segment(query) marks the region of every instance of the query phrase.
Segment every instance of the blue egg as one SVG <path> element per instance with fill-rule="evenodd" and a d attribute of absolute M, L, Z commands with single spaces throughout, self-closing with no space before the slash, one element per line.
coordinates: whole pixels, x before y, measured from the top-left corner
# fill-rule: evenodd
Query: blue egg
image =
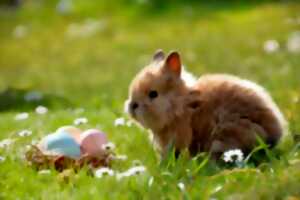
<path fill-rule="evenodd" d="M 47 136 L 43 139 L 44 147 L 46 151 L 55 153 L 74 158 L 79 158 L 81 154 L 80 147 L 79 145 L 71 135 L 66 132 L 61 131 Z"/>

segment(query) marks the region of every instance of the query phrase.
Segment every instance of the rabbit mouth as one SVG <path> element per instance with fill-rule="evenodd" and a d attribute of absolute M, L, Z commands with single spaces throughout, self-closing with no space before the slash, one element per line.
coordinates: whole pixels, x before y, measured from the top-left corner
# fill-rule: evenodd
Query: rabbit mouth
<path fill-rule="evenodd" d="M 160 120 L 158 120 L 160 119 L 154 116 L 149 113 L 144 113 L 142 114 L 138 114 L 136 115 L 136 119 L 143 127 L 154 130 L 160 129 L 161 125 L 162 125 Z"/>
<path fill-rule="evenodd" d="M 144 104 L 140 104 L 137 106 L 133 106 L 135 102 L 131 100 L 127 100 L 125 103 L 124 107 L 124 111 L 132 118 L 145 128 L 150 128 L 150 129 L 154 128 L 158 128 L 157 127 L 159 123 L 158 120 L 158 116 L 154 115 L 154 113 L 149 110 L 149 106 L 148 106 Z"/>

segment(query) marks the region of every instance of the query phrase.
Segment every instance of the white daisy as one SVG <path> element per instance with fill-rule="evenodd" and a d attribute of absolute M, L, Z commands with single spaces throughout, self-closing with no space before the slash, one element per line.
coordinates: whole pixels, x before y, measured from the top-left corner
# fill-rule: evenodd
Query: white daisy
<path fill-rule="evenodd" d="M 114 171 L 112 169 L 105 167 L 98 169 L 94 172 L 95 177 L 100 178 L 101 178 L 106 175 L 111 176 L 115 175 L 114 174 Z"/>
<path fill-rule="evenodd" d="M 0 148 L 5 148 L 11 145 L 14 141 L 15 140 L 9 139 L 5 139 L 1 141 L 0 142 Z"/>
<path fill-rule="evenodd" d="M 32 133 L 32 131 L 28 130 L 24 129 L 26 130 L 23 130 L 19 132 L 18 133 L 19 136 L 22 137 L 30 136 Z"/>
<path fill-rule="evenodd" d="M 20 113 L 15 116 L 15 120 L 19 121 L 22 120 L 26 120 L 29 116 L 30 115 L 26 112 L 22 112 L 24 113 Z"/>
<path fill-rule="evenodd" d="M 145 172 L 146 170 L 147 169 L 143 166 L 136 166 L 138 167 L 133 167 L 122 173 L 118 173 L 117 175 L 117 179 L 119 180 L 125 177 L 128 177 L 141 174 Z"/>
<path fill-rule="evenodd" d="M 40 115 L 45 114 L 48 112 L 48 108 L 44 106 L 40 106 L 42 105 L 38 106 L 37 106 L 35 110 L 35 112 L 38 114 L 42 114 Z"/>
<path fill-rule="evenodd" d="M 279 48 L 280 47 L 278 42 L 275 40 L 268 40 L 264 42 L 264 46 L 263 47 L 265 52 L 269 53 L 273 53 L 277 51 Z"/>
<path fill-rule="evenodd" d="M 146 171 L 146 168 L 143 166 L 138 166 L 130 168 L 127 172 L 130 174 L 135 175 L 140 174 Z"/>
<path fill-rule="evenodd" d="M 120 126 L 124 126 L 125 124 L 125 119 L 122 117 L 118 118 L 114 121 L 114 126 L 117 126 L 115 127 Z"/>
<path fill-rule="evenodd" d="M 76 125 L 85 124 L 88 122 L 88 119 L 84 117 L 80 117 L 82 118 L 78 118 L 74 120 L 74 124 Z"/>
<path fill-rule="evenodd" d="M 180 190 L 183 191 L 185 190 L 185 186 L 183 182 L 179 182 L 177 185 Z"/>
<path fill-rule="evenodd" d="M 107 143 L 102 145 L 102 149 L 106 151 L 111 151 L 115 149 L 115 144 L 111 142 L 109 142 Z"/>
<path fill-rule="evenodd" d="M 243 152 L 239 149 L 235 149 L 231 150 L 224 152 L 223 156 L 223 160 L 226 162 L 232 163 L 234 162 L 238 163 L 236 162 L 242 162 L 244 158 Z"/>

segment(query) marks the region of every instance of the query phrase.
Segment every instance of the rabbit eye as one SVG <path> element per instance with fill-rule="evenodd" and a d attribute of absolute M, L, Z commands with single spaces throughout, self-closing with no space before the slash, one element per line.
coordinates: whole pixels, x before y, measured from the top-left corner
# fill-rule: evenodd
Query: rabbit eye
<path fill-rule="evenodd" d="M 157 97 L 158 96 L 158 92 L 154 90 L 151 90 L 148 95 L 150 99 L 153 99 Z"/>

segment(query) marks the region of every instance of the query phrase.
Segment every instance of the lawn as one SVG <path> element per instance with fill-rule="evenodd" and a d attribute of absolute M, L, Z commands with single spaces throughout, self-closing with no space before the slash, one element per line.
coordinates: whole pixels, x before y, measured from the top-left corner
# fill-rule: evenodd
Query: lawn
<path fill-rule="evenodd" d="M 189 1 L 185 3 L 178 1 L 145 1 L 123 0 L 114 2 L 75 0 L 71 6 L 53 1 L 28 0 L 18 9 L 0 8 L 0 141 L 9 138 L 15 141 L 7 147 L 0 147 L 0 199 L 161 199 L 300 199 L 300 52 L 289 50 L 287 43 L 296 32 L 300 30 L 300 3 L 293 1 L 231 1 L 224 3 L 217 1 Z M 258 164 L 250 161 L 238 166 L 226 165 L 207 161 L 206 156 L 201 154 L 197 158 L 189 159 L 184 155 L 175 161 L 172 155 L 161 163 L 148 138 L 148 133 L 137 126 L 114 126 L 114 120 L 120 117 L 129 118 L 123 111 L 123 104 L 127 97 L 128 87 L 132 78 L 150 60 L 153 53 L 159 48 L 169 51 L 174 49 L 179 51 L 188 70 L 199 76 L 205 73 L 231 73 L 257 82 L 267 88 L 283 112 L 289 122 L 289 135 L 276 150 L 269 152 L 269 157 Z M 102 129 L 116 146 L 116 153 L 127 155 L 128 159 L 114 163 L 112 167 L 115 171 L 124 171 L 138 162 L 147 168 L 146 172 L 135 176 L 117 180 L 115 176 L 99 178 L 91 177 L 85 168 L 78 173 L 60 174 L 54 170 L 47 174 L 41 174 L 26 164 L 24 157 L 27 145 L 54 131 L 61 126 L 71 124 L 78 117 L 87 117 L 88 123 L 77 126 L 83 129 L 96 128 Z M 34 109 L 39 105 L 47 106 L 48 111 L 45 115 L 37 114 Z M 28 111 L 29 117 L 23 120 L 16 120 L 15 115 Z M 17 134 L 24 129 L 32 131 L 32 135 L 23 137 Z M 25 100 L 24 96 L 33 95 L 43 98 L 32 101 Z M 263 49 L 267 40 L 272 48 Z"/>

